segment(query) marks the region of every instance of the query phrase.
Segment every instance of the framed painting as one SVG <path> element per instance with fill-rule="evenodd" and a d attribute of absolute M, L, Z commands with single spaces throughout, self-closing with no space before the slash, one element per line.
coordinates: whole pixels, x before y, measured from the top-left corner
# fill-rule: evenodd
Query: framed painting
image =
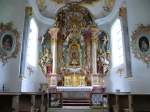
<path fill-rule="evenodd" d="M 150 61 L 150 25 L 146 26 L 142 25 L 139 25 L 137 29 L 133 32 L 132 37 L 132 50 L 134 54 L 135 57 L 141 60 L 148 65 L 149 65 Z"/>
<path fill-rule="evenodd" d="M 149 44 L 150 36 L 148 36 L 144 35 L 140 37 L 138 43 L 139 41 L 139 48 L 141 52 L 145 53 L 149 51 Z"/>
<path fill-rule="evenodd" d="M 7 23 L 3 24 L 5 23 L 0 23 L 0 59 L 4 65 L 7 61 L 7 59 L 16 57 L 18 53 L 20 44 L 19 43 L 19 34 L 16 29 L 14 29 L 12 25 L 14 24 L 11 22 Z"/>
<path fill-rule="evenodd" d="M 4 52 L 9 55 L 11 55 L 14 51 L 16 46 L 16 42 L 14 34 L 10 32 L 6 32 L 2 34 L 4 35 L 1 36 L 1 43 L 0 44 L 1 48 L 3 51 Z"/>

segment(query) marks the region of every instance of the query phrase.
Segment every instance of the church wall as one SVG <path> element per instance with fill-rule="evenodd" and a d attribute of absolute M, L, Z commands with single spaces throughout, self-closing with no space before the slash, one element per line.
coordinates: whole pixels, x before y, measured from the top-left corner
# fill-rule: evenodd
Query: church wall
<path fill-rule="evenodd" d="M 150 93 L 150 80 L 149 82 L 150 76 L 150 68 L 147 68 L 147 65 L 140 60 L 134 57 L 133 53 L 131 53 L 132 67 L 132 72 L 133 78 L 129 79 L 130 86 L 131 88 L 131 92 L 136 93 Z M 127 0 L 128 10 L 128 18 L 129 32 L 130 38 L 132 34 L 132 32 L 136 30 L 138 24 L 142 24 L 146 25 L 150 24 L 150 16 L 149 9 L 150 1 L 148 0 Z"/>
<path fill-rule="evenodd" d="M 22 36 L 24 21 L 24 12 L 25 0 L 1 0 L 0 3 L 0 22 L 6 23 L 11 21 L 15 24 L 14 25 L 13 27 L 17 28 L 18 33 L 19 31 L 20 38 L 21 40 Z M 7 91 L 11 91 L 15 92 L 16 91 L 20 91 L 21 87 L 21 79 L 19 79 L 19 69 L 20 55 L 20 51 L 17 56 L 17 58 L 12 58 L 7 60 L 9 61 L 3 66 L 3 65 L 0 61 L 0 90 L 1 92 L 2 88 L 3 83 Z"/>
<path fill-rule="evenodd" d="M 147 68 L 147 65 L 140 60 L 139 60 L 133 56 L 135 55 L 132 52 L 131 46 L 130 48 L 131 53 L 132 75 L 134 77 L 128 78 L 126 78 L 123 73 L 121 76 L 120 74 L 116 73 L 114 69 L 111 69 L 109 73 L 105 78 L 105 85 L 107 89 L 107 91 L 112 92 L 116 92 L 114 91 L 119 90 L 122 92 L 127 92 L 131 91 L 133 93 L 150 93 L 149 78 L 150 80 L 150 68 Z M 150 24 L 150 20 L 149 8 L 150 1 L 148 0 L 127 0 L 127 7 L 128 23 L 129 37 L 131 41 L 132 32 L 135 31 L 138 25 L 141 24 L 147 25 Z M 109 25 L 99 26 L 101 29 L 101 27 L 108 30 L 110 35 L 110 27 L 113 22 L 112 20 L 112 23 L 107 24 Z"/>

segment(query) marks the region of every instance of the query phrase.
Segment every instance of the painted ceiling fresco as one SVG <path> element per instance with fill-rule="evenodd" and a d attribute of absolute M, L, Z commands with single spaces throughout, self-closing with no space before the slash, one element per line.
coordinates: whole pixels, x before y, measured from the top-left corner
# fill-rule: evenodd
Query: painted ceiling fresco
<path fill-rule="evenodd" d="M 49 18 L 53 18 L 53 20 L 56 16 L 58 10 L 64 6 L 66 5 L 64 4 L 73 3 L 77 3 L 82 6 L 88 9 L 93 16 L 95 18 L 93 19 L 102 18 L 108 15 L 112 10 L 116 0 L 36 0 L 36 4 L 40 13 L 45 17 Z"/>

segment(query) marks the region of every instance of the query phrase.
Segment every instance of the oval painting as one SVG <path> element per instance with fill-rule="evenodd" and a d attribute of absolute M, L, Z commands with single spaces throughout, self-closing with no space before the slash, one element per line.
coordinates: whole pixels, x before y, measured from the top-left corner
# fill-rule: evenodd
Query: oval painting
<path fill-rule="evenodd" d="M 149 40 L 146 36 L 142 36 L 141 38 L 140 36 L 139 43 L 139 48 L 141 52 L 147 52 L 149 49 L 150 44 L 149 46 Z"/>
<path fill-rule="evenodd" d="M 8 34 L 5 34 L 3 37 L 2 44 L 2 48 L 7 51 L 11 51 L 13 47 L 13 39 L 12 35 Z"/>

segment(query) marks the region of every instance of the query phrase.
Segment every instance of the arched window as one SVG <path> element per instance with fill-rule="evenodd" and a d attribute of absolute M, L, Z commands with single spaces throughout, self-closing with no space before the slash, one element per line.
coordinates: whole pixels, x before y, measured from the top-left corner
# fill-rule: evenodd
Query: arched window
<path fill-rule="evenodd" d="M 115 68 L 119 66 L 124 64 L 125 63 L 124 56 L 123 40 L 123 32 L 121 22 L 119 18 L 117 18 L 114 22 L 111 28 L 111 33 L 112 47 L 112 64 L 113 68 Z"/>
<path fill-rule="evenodd" d="M 27 42 L 26 57 L 25 65 L 28 66 L 28 65 L 31 66 L 35 67 L 37 64 L 38 52 L 37 51 L 38 47 L 37 49 L 38 45 L 37 47 L 38 43 L 38 27 L 34 18 L 31 18 L 30 22 L 29 26 L 30 24 L 29 29 L 29 33 Z"/>

